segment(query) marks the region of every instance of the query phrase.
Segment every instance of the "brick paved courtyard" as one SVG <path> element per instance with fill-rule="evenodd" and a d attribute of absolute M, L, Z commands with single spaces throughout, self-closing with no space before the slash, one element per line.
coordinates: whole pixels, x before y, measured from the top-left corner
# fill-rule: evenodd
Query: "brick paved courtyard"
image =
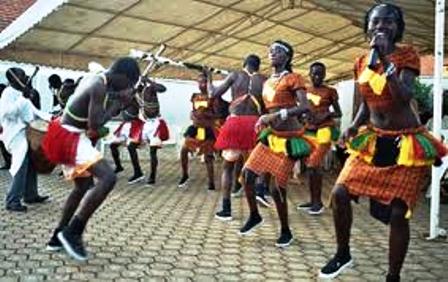
<path fill-rule="evenodd" d="M 286 249 L 278 249 L 273 245 L 277 236 L 278 222 L 275 209 L 261 209 L 265 224 L 249 237 L 239 237 L 237 232 L 248 212 L 244 199 L 233 199 L 233 221 L 224 223 L 214 219 L 214 214 L 220 205 L 220 191 L 207 192 L 204 166 L 198 159 L 191 162 L 191 181 L 188 189 L 180 190 L 175 186 L 181 173 L 174 148 L 161 150 L 159 183 L 153 188 L 146 187 L 142 184 L 128 185 L 126 179 L 131 173 L 129 165 L 120 176 L 116 188 L 89 223 L 85 237 L 90 259 L 85 263 L 76 263 L 63 252 L 53 254 L 45 251 L 45 244 L 60 215 L 60 208 L 71 188 L 71 184 L 58 178 L 57 173 L 39 178 L 40 191 L 53 197 L 50 203 L 32 206 L 26 214 L 8 213 L 1 205 L 0 212 L 0 281 L 63 281 L 164 281 L 265 280 L 315 281 L 318 270 L 334 252 L 334 235 L 331 214 L 328 210 L 320 217 L 312 217 L 295 209 L 296 204 L 308 198 L 302 177 L 291 182 L 288 198 L 290 220 L 295 239 L 292 245 Z M 385 226 L 369 217 L 366 201 L 354 207 L 354 221 L 352 251 L 355 265 L 341 275 L 338 281 L 383 281 L 387 266 L 387 244 L 388 230 Z M 410 250 L 406 260 L 402 276 L 403 281 L 448 281 L 446 269 L 448 265 L 448 242 L 445 238 L 432 243 L 424 240 L 423 233 L 427 232 L 429 223 L 428 203 L 422 199 L 412 222 Z M 9 174 L 3 170 L 0 174 L 0 195 L 3 200 L 10 179 Z M 441 214 L 442 227 L 448 228 L 448 205 L 442 205 Z M 326 196 L 334 180 L 334 175 L 328 175 L 324 181 Z M 220 166 L 218 162 L 216 171 L 220 172 Z M 216 181 L 221 176 L 216 172 Z M 145 161 L 144 168 L 150 165 Z"/>

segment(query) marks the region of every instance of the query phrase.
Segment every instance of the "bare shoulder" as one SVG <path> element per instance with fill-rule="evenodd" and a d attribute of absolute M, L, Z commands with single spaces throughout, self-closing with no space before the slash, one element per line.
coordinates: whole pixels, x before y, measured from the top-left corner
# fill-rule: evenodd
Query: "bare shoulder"
<path fill-rule="evenodd" d="M 106 91 L 106 82 L 102 76 L 98 75 L 94 75 L 86 77 L 81 81 L 81 82 L 77 89 L 78 90 L 82 92 L 82 94 L 87 95 L 93 96 L 98 98 L 103 96 L 103 95 Z"/>

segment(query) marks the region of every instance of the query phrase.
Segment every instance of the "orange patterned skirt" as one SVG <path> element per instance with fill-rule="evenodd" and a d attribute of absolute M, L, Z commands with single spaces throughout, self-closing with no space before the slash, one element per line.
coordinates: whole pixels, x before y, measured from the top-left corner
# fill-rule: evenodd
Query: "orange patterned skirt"
<path fill-rule="evenodd" d="M 426 183 L 428 179 L 430 171 L 430 166 L 412 166 L 408 167 L 400 165 L 396 165 L 384 167 L 377 167 L 362 160 L 358 157 L 352 155 L 348 158 L 335 184 L 344 185 L 349 193 L 356 196 L 366 196 L 384 204 L 390 204 L 392 200 L 396 198 L 404 201 L 409 208 L 413 208 L 417 202 L 418 196 L 421 190 Z"/>
<path fill-rule="evenodd" d="M 269 147 L 259 142 L 251 153 L 248 159 L 245 164 L 245 168 L 249 169 L 258 175 L 260 175 L 263 173 L 268 173 L 272 175 L 276 178 L 277 184 L 279 187 L 286 188 L 288 180 L 292 172 L 294 165 L 295 161 L 291 159 L 283 153 L 274 153 Z"/>

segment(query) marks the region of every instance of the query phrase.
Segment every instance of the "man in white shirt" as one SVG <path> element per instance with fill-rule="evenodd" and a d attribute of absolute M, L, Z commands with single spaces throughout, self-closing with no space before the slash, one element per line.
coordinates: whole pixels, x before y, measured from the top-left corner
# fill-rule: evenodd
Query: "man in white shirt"
<path fill-rule="evenodd" d="M 9 170 L 9 169 L 11 165 L 11 156 L 6 149 L 3 142 L 1 141 L 2 139 L 1 137 L 2 133 L 2 129 L 0 125 L 0 152 L 2 156 L 3 160 L 3 166 L 0 167 L 0 170 Z M 6 85 L 4 84 L 0 84 L 0 98 L 3 91 L 6 87 Z"/>
<path fill-rule="evenodd" d="M 21 203 L 22 196 L 26 203 L 32 204 L 46 201 L 50 197 L 46 196 L 39 196 L 37 189 L 37 174 L 32 165 L 29 153 L 29 148 L 25 132 L 26 126 L 37 117 L 49 120 L 49 115 L 37 110 L 33 105 L 30 100 L 24 98 L 22 92 L 25 88 L 26 75 L 22 69 L 16 68 L 11 68 L 7 70 L 6 75 L 10 85 L 4 90 L 0 99 L 0 123 L 3 130 L 2 135 L 2 140 L 7 151 L 12 154 L 12 160 L 10 170 L 9 170 L 13 178 L 11 182 L 9 190 L 6 197 L 6 209 L 10 211 L 19 212 L 25 212 L 28 208 Z"/>

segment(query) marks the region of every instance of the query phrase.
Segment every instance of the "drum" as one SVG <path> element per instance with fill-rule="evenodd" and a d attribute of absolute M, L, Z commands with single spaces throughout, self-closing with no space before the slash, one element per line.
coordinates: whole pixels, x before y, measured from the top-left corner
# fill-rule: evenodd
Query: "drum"
<path fill-rule="evenodd" d="M 49 124 L 47 121 L 41 120 L 34 120 L 29 125 L 26 130 L 26 134 L 30 149 L 31 153 L 31 160 L 34 167 L 37 173 L 44 174 L 48 174 L 52 172 L 56 165 L 50 162 L 46 157 L 42 149 L 41 144 L 44 137 L 47 131 Z"/>

